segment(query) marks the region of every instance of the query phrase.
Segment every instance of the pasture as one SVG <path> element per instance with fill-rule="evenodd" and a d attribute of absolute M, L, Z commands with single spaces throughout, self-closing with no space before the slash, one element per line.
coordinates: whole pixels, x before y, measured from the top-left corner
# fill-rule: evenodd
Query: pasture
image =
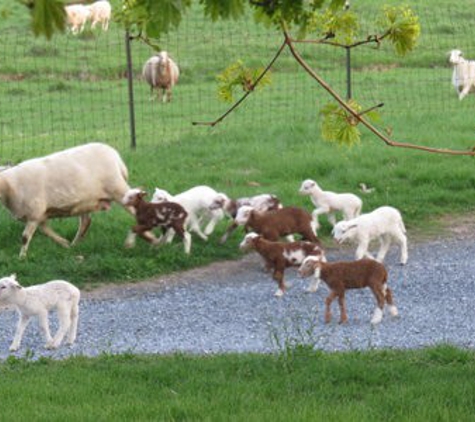
<path fill-rule="evenodd" d="M 0 0 L 1 28 L 5 33 L 0 66 L 0 164 L 17 162 L 91 140 L 101 140 L 118 148 L 130 170 L 130 185 L 145 187 L 151 194 L 155 185 L 175 193 L 205 183 L 232 196 L 248 196 L 264 192 L 275 193 L 286 204 L 312 209 L 309 199 L 297 193 L 302 179 L 315 178 L 325 190 L 353 192 L 362 196 L 365 212 L 386 204 L 400 209 L 407 225 L 409 241 L 442 231 L 441 219 L 451 221 L 475 211 L 473 158 L 434 154 L 388 147 L 364 130 L 361 144 L 348 149 L 321 140 L 319 108 L 330 99 L 295 64 L 288 53 L 274 66 L 272 86 L 252 95 L 232 116 L 213 128 L 191 125 L 192 121 L 214 120 L 230 106 L 217 100 L 215 75 L 239 57 L 253 66 L 265 66 L 281 42 L 281 35 L 255 28 L 250 21 L 217 23 L 208 27 L 196 13 L 186 17 L 181 29 L 161 40 L 163 48 L 175 53 L 183 73 L 172 104 L 163 105 L 149 101 L 150 92 L 140 79 L 141 64 L 151 53 L 150 47 L 133 42 L 137 140 L 137 150 L 130 150 L 123 31 L 113 22 L 108 33 L 86 33 L 76 38 L 68 34 L 56 36 L 51 42 L 28 35 L 27 10 L 7 0 Z M 207 357 L 175 356 L 168 357 L 104 356 L 98 359 L 75 358 L 62 362 L 11 358 L 0 367 L 2 389 L 7 395 L 1 410 L 6 419 L 114 419 L 121 418 L 179 420 L 278 420 L 328 418 L 332 420 L 379 420 L 384 419 L 470 420 L 473 414 L 473 352 L 442 346 L 422 351 L 327 354 L 305 350 L 288 350 L 277 356 L 233 355 Z M 432 146 L 468 150 L 475 145 L 474 121 L 475 95 L 459 101 L 451 85 L 451 70 L 446 61 L 448 51 L 457 47 L 475 59 L 470 0 L 451 5 L 444 1 L 411 1 L 421 18 L 422 34 L 418 49 L 406 58 L 394 57 L 387 48 L 364 48 L 353 54 L 353 93 L 366 107 L 384 101 L 381 125 L 394 139 Z M 38 233 L 31 243 L 28 259 L 18 260 L 23 224 L 12 220 L 3 207 L 0 211 L 0 274 L 16 273 L 24 285 L 65 277 L 83 290 L 104 283 L 133 282 L 222 260 L 240 258 L 238 246 L 242 232 L 236 232 L 224 246 L 217 243 L 227 224 L 223 222 L 208 243 L 194 237 L 191 256 L 184 255 L 181 241 L 156 249 L 139 240 L 133 250 L 122 246 L 133 219 L 115 204 L 111 211 L 95 214 L 87 239 L 72 249 L 63 249 Z M 345 96 L 344 52 L 302 45 L 303 56 Z M 63 235 L 72 239 L 78 224 L 75 219 L 54 221 L 53 226 Z M 330 227 L 322 217 L 321 239 L 330 245 Z M 377 190 L 363 197 L 357 188 L 361 181 Z M 380 2 L 372 0 L 361 6 L 373 10 Z"/>

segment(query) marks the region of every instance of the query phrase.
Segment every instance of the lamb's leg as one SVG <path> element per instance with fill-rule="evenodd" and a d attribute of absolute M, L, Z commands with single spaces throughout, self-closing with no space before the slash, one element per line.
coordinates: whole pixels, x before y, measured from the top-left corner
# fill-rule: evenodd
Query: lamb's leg
<path fill-rule="evenodd" d="M 284 270 L 280 268 L 276 268 L 274 271 L 273 276 L 274 280 L 276 280 L 278 284 L 278 289 L 275 293 L 274 296 L 278 297 L 282 297 L 284 295 L 286 286 L 285 287 L 284 276 Z"/>
<path fill-rule="evenodd" d="M 367 238 L 362 238 L 364 239 L 360 239 L 358 246 L 355 253 L 355 259 L 358 260 L 363 258 L 364 257 L 368 257 L 372 259 L 373 257 L 368 252 L 369 243 L 369 239 Z"/>
<path fill-rule="evenodd" d="M 331 291 L 325 301 L 325 323 L 330 323 L 331 321 L 332 316 L 331 313 L 331 304 L 333 301 L 338 295 L 333 291 Z"/>
<path fill-rule="evenodd" d="M 400 255 L 400 262 L 403 266 L 407 263 L 408 257 L 407 243 L 407 239 L 404 233 L 400 232 L 398 232 L 394 234 L 394 236 L 400 247 L 401 252 Z"/>
<path fill-rule="evenodd" d="M 48 316 L 48 312 L 49 311 L 45 310 L 38 314 L 38 320 L 40 329 L 42 332 L 45 339 L 45 348 L 50 349 L 54 348 L 53 342 L 53 338 L 51 336 L 49 328 Z"/>
<path fill-rule="evenodd" d="M 201 230 L 200 225 L 199 227 L 199 222 L 195 216 L 190 215 L 189 218 L 188 223 L 191 231 L 195 232 L 199 237 L 206 241 L 208 240 L 208 238 Z"/>
<path fill-rule="evenodd" d="M 136 235 L 131 229 L 128 234 L 126 239 L 124 243 L 124 247 L 127 248 L 131 248 L 135 246 L 136 239 Z"/>
<path fill-rule="evenodd" d="M 389 235 L 385 234 L 380 237 L 380 248 L 378 252 L 376 260 L 382 263 L 389 249 L 391 243 L 391 239 Z"/>
<path fill-rule="evenodd" d="M 346 309 L 345 292 L 343 291 L 344 292 L 339 295 L 338 294 L 338 299 L 340 310 L 340 319 L 339 323 L 342 324 L 346 323 L 348 320 Z"/>
<path fill-rule="evenodd" d="M 59 347 L 64 337 L 71 327 L 71 314 L 70 303 L 62 304 L 58 305 L 57 312 L 58 316 L 59 326 L 58 330 L 53 339 L 51 343 L 51 348 L 55 349 Z"/>
<path fill-rule="evenodd" d="M 392 291 L 390 288 L 385 285 L 386 289 L 385 294 L 385 299 L 388 306 L 389 311 L 391 315 L 391 316 L 395 317 L 398 316 L 398 310 L 396 306 L 394 305 Z"/>
<path fill-rule="evenodd" d="M 211 218 L 204 230 L 205 235 L 210 235 L 214 230 L 218 222 L 223 218 L 223 214 L 222 210 L 216 210 L 211 212 Z"/>
<path fill-rule="evenodd" d="M 28 248 L 32 238 L 38 226 L 38 223 L 33 221 L 29 221 L 26 225 L 24 230 L 22 234 L 22 245 L 19 256 L 21 258 L 25 258 L 27 254 Z"/>
<path fill-rule="evenodd" d="M 189 255 L 191 248 L 191 235 L 189 232 L 185 231 L 182 225 L 180 224 L 173 224 L 173 229 L 181 239 L 183 239 L 185 253 Z"/>
<path fill-rule="evenodd" d="M 79 225 L 78 230 L 72 242 L 71 241 L 71 246 L 76 244 L 76 243 L 82 239 L 83 239 L 89 228 L 91 224 L 91 218 L 89 214 L 84 214 L 79 217 Z"/>
<path fill-rule="evenodd" d="M 334 213 L 328 213 L 327 217 L 329 222 L 333 227 L 336 223 L 336 218 Z"/>
<path fill-rule="evenodd" d="M 321 280 L 319 276 L 316 276 L 314 275 L 306 291 L 310 293 L 313 293 L 317 291 L 319 286 L 321 282 Z"/>
<path fill-rule="evenodd" d="M 236 230 L 239 225 L 233 221 L 230 226 L 226 229 L 226 231 L 220 240 L 220 244 L 224 244 L 227 240 L 230 235 Z"/>
<path fill-rule="evenodd" d="M 385 292 L 382 286 L 380 285 L 376 285 L 378 286 L 371 286 L 371 289 L 376 299 L 377 303 L 377 307 L 376 307 L 371 320 L 371 324 L 375 325 L 380 323 L 382 321 L 384 305 L 385 305 Z"/>
<path fill-rule="evenodd" d="M 20 314 L 19 320 L 17 326 L 14 338 L 10 346 L 9 350 L 13 352 L 19 349 L 23 335 L 24 331 L 26 328 L 29 322 L 30 318 L 28 315 Z"/>
<path fill-rule="evenodd" d="M 40 228 L 44 234 L 50 238 L 57 243 L 66 248 L 70 248 L 70 244 L 69 241 L 59 235 L 49 226 L 47 221 L 44 222 L 40 224 Z"/>
<path fill-rule="evenodd" d="M 463 87 L 464 88 L 460 91 L 459 96 L 459 100 L 461 100 L 470 92 L 471 86 L 472 85 L 468 84 Z"/>
<path fill-rule="evenodd" d="M 67 342 L 68 344 L 72 344 L 75 342 L 77 334 L 77 329 L 79 314 L 79 306 L 78 302 L 74 302 L 71 308 L 69 317 L 71 321 Z"/>

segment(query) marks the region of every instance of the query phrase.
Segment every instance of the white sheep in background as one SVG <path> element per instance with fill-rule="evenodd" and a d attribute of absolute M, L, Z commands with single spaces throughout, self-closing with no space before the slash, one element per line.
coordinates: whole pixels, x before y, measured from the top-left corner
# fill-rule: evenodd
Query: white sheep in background
<path fill-rule="evenodd" d="M 26 222 L 22 237 L 21 257 L 25 257 L 31 240 L 38 227 L 50 238 L 64 247 L 69 247 L 70 243 L 48 226 L 48 220 L 52 218 L 79 216 L 80 222 L 78 230 L 71 245 L 83 238 L 91 223 L 90 212 L 109 209 L 113 200 L 120 204 L 125 193 L 130 189 L 127 183 L 128 171 L 118 152 L 108 145 L 99 143 L 89 143 L 45 156 L 28 160 L 0 172 L 0 200 L 15 218 Z"/>
<path fill-rule="evenodd" d="M 225 243 L 229 236 L 238 226 L 234 219 L 235 218 L 240 207 L 245 206 L 250 206 L 255 210 L 259 212 L 265 212 L 282 208 L 282 203 L 275 195 L 269 194 L 260 194 L 250 197 L 243 197 L 236 199 L 230 199 L 225 193 L 218 193 L 216 197 L 210 205 L 210 210 L 216 210 L 221 209 L 233 219 L 233 221 L 228 227 L 221 239 L 220 243 Z"/>
<path fill-rule="evenodd" d="M 164 189 L 156 188 L 151 201 L 152 203 L 171 202 L 175 202 L 181 205 L 187 211 L 188 215 L 186 226 L 204 240 L 206 241 L 208 237 L 214 230 L 217 223 L 225 216 L 221 209 L 210 209 L 210 206 L 218 194 L 215 190 L 208 186 L 200 185 L 192 188 L 176 195 L 172 195 Z M 166 236 L 169 243 L 173 238 L 173 231 L 169 231 Z M 207 224 L 203 232 L 200 225 L 205 223 Z"/>
<path fill-rule="evenodd" d="M 81 4 L 73 4 L 65 6 L 66 18 L 66 23 L 70 29 L 73 34 L 77 34 L 83 31 L 88 20 L 91 14 L 89 7 Z"/>
<path fill-rule="evenodd" d="M 341 221 L 335 225 L 332 232 L 335 240 L 340 244 L 348 240 L 353 240 L 358 244 L 354 258 L 358 260 L 365 257 L 374 259 L 368 250 L 371 241 L 378 239 L 381 244 L 376 260 L 380 262 L 383 262 L 393 239 L 399 244 L 401 252 L 400 257 L 401 264 L 406 264 L 408 257 L 406 231 L 401 214 L 397 209 L 387 206 L 383 206 L 371 212 L 347 221 Z"/>
<path fill-rule="evenodd" d="M 475 61 L 464 59 L 460 50 L 455 49 L 450 52 L 449 61 L 453 66 L 452 83 L 459 97 L 460 101 L 469 93 L 475 91 Z"/>
<path fill-rule="evenodd" d="M 59 347 L 65 335 L 68 334 L 67 343 L 72 345 L 76 339 L 79 309 L 80 291 L 68 281 L 58 280 L 24 288 L 17 282 L 15 274 L 0 279 L 0 303 L 7 305 L 14 305 L 19 313 L 19 319 L 15 335 L 9 351 L 16 351 L 20 346 L 24 331 L 32 316 L 37 316 L 40 328 L 45 338 L 45 347 L 50 350 Z M 54 338 L 50 334 L 48 317 L 49 311 L 56 309 L 60 326 Z"/>
<path fill-rule="evenodd" d="M 157 91 L 157 99 L 170 102 L 172 98 L 172 88 L 177 84 L 180 74 L 178 66 L 170 57 L 166 51 L 161 51 L 161 52 L 153 56 L 147 60 L 143 67 L 142 74 L 145 80 L 150 86 L 152 95 L 155 88 Z"/>
<path fill-rule="evenodd" d="M 334 226 L 336 222 L 335 212 L 342 212 L 344 220 L 348 220 L 356 217 L 360 214 L 362 206 L 362 200 L 356 195 L 349 193 L 336 193 L 329 191 L 323 191 L 315 181 L 307 178 L 307 180 L 303 181 L 299 190 L 299 193 L 303 195 L 309 195 L 312 202 L 316 208 L 312 214 L 315 220 L 318 222 L 318 216 L 322 214 L 327 214 L 329 222 Z"/>
<path fill-rule="evenodd" d="M 112 9 L 109 1 L 105 0 L 99 0 L 87 6 L 90 12 L 91 29 L 94 29 L 97 24 L 101 23 L 103 31 L 107 31 L 108 29 L 109 22 L 111 18 Z"/>

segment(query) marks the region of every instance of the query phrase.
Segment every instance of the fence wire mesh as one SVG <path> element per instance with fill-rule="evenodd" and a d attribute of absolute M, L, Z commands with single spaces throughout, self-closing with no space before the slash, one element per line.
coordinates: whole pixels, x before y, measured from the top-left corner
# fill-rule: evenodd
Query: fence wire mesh
<path fill-rule="evenodd" d="M 114 23 L 108 32 L 87 30 L 79 36 L 69 34 L 57 35 L 50 41 L 34 37 L 26 27 L 4 29 L 0 53 L 0 163 L 15 161 L 97 139 L 127 149 L 131 141 L 125 33 Z M 169 52 L 180 67 L 181 75 L 171 103 L 165 104 L 152 100 L 150 89 L 141 77 L 142 65 L 154 52 L 149 46 L 137 40 L 131 42 L 137 147 L 173 142 L 185 134 L 202 133 L 210 127 L 192 125 L 192 121 L 213 121 L 231 106 L 218 100 L 216 75 L 238 59 L 251 67 L 266 67 L 283 41 L 283 36 L 278 32 L 257 24 L 249 17 L 238 21 L 210 23 L 198 12 L 188 14 L 179 28 L 160 41 L 161 47 Z M 469 124 L 475 103 L 473 95 L 460 102 L 451 84 L 452 70 L 446 61 L 451 48 L 460 48 L 468 59 L 475 56 L 471 21 L 461 21 L 458 9 L 448 5 L 446 10 L 434 12 L 430 7 L 415 5 L 415 9 L 421 19 L 422 33 L 418 49 L 405 58 L 395 56 L 387 44 L 377 49 L 372 44 L 351 50 L 351 73 L 353 97 L 367 108 L 383 102 L 384 123 L 395 129 L 401 127 L 401 135 L 410 137 L 410 132 L 404 128 L 404 118 L 409 113 L 421 113 L 421 125 L 427 125 L 427 133 L 434 129 L 434 121 L 439 121 L 437 132 L 444 131 L 448 137 L 457 135 L 455 114 Z M 272 84 L 253 94 L 222 124 L 223 130 L 234 127 L 268 127 L 275 124 L 305 125 L 319 137 L 319 109 L 330 100 L 329 95 L 299 67 L 286 49 L 272 69 Z M 310 64 L 342 97 L 346 97 L 346 49 L 322 45 L 298 44 L 299 51 Z M 364 22 L 360 32 L 369 34 L 374 31 L 369 22 Z M 358 6 L 365 16 L 372 16 L 374 11 Z"/>

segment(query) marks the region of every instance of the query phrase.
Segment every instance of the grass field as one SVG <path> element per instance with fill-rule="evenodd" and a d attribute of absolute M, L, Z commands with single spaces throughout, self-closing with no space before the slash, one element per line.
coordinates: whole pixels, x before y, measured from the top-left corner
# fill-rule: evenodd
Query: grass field
<path fill-rule="evenodd" d="M 386 204 L 401 209 L 412 241 L 416 233 L 439 231 L 438 219 L 442 216 L 472 213 L 475 208 L 473 159 L 424 153 L 387 147 L 366 131 L 361 144 L 348 150 L 321 141 L 318 110 L 328 99 L 286 54 L 275 66 L 272 86 L 250 97 L 235 115 L 213 129 L 191 126 L 191 120 L 212 120 L 229 107 L 216 99 L 215 73 L 233 60 L 243 57 L 251 65 L 261 65 L 271 58 L 282 38 L 251 25 L 251 21 L 218 23 L 209 28 L 195 12 L 186 18 L 182 29 L 162 40 L 165 47 L 179 56 L 182 75 L 173 104 L 163 106 L 149 101 L 149 91 L 136 79 L 138 149 L 129 150 L 127 97 L 123 75 L 123 32 L 113 23 L 108 34 L 86 34 L 78 39 L 68 35 L 56 36 L 52 42 L 27 36 L 27 10 L 10 0 L 0 0 L 0 29 L 5 30 L 0 65 L 0 163 L 18 161 L 89 140 L 103 140 L 119 148 L 129 168 L 131 185 L 153 190 L 156 185 L 175 193 L 203 183 L 234 196 L 247 196 L 263 192 L 274 192 L 286 203 L 311 209 L 310 201 L 296 193 L 303 178 L 314 178 L 327 190 L 358 192 L 360 181 L 377 189 L 372 195 L 364 196 L 364 212 Z M 0 386 L 3 392 L 1 420 L 265 420 L 413 420 L 468 421 L 474 419 L 474 353 L 441 345 L 427 350 L 328 354 L 298 348 L 270 356 L 242 355 L 206 356 L 103 356 L 97 359 L 76 358 L 61 362 L 12 358 L 0 365 Z M 396 140 L 468 150 L 475 145 L 473 96 L 459 102 L 450 84 L 451 71 L 446 62 L 446 52 L 456 47 L 475 57 L 471 0 L 462 0 L 450 6 L 445 1 L 411 1 L 421 15 L 422 35 L 417 52 L 406 58 L 395 58 L 387 48 L 354 51 L 354 95 L 368 106 L 384 101 L 382 129 L 390 127 Z M 27 260 L 18 260 L 23 223 L 13 221 L 4 209 L 0 210 L 0 274 L 16 273 L 24 285 L 64 277 L 84 289 L 98 284 L 135 281 L 239 256 L 237 232 L 223 247 L 216 242 L 227 224 L 221 224 L 208 243 L 194 237 L 191 256 L 185 256 L 180 242 L 156 250 L 139 241 L 134 250 L 125 250 L 122 246 L 133 219 L 115 205 L 110 212 L 94 214 L 92 227 L 85 241 L 73 249 L 62 249 L 40 234 L 34 236 Z M 329 49 L 300 46 L 303 56 L 344 94 L 344 56 Z M 142 61 L 151 53 L 148 47 L 134 44 L 134 73 L 139 76 Z M 72 239 L 78 223 L 73 219 L 52 224 L 64 235 Z M 330 227 L 323 217 L 320 235 L 325 243 L 330 241 Z M 371 0 L 353 7 L 373 9 L 381 2 Z M 63 60 L 66 50 L 71 61 Z"/>

